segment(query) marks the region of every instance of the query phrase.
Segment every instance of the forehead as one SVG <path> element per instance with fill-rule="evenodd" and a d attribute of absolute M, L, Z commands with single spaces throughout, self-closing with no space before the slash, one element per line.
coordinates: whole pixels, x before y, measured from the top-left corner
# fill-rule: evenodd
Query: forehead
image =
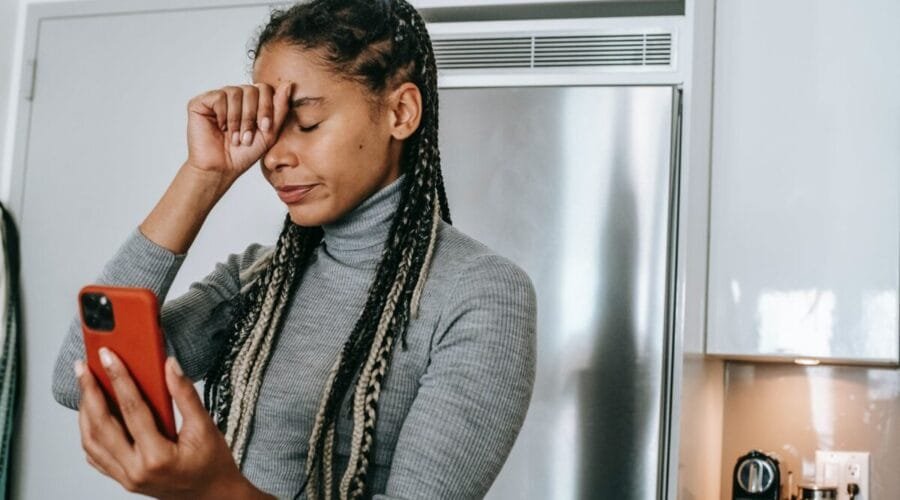
<path fill-rule="evenodd" d="M 317 100 L 306 102 L 306 104 L 318 104 L 322 106 L 308 106 L 323 109 L 372 109 L 375 101 L 367 88 L 361 83 L 335 74 L 323 57 L 321 49 L 303 49 L 280 42 L 272 42 L 260 50 L 254 63 L 252 75 L 253 83 L 266 83 L 276 88 L 284 80 L 293 81 L 293 94 L 290 98 L 298 105 L 298 99 L 305 97 L 322 98 Z"/>
<path fill-rule="evenodd" d="M 308 93 L 320 93 L 340 91 L 343 82 L 332 73 L 327 67 L 319 52 L 315 50 L 305 50 L 280 43 L 274 43 L 262 48 L 254 63 L 252 74 L 253 83 L 266 83 L 274 87 L 286 80 L 293 81 L 295 94 L 301 89 Z"/>

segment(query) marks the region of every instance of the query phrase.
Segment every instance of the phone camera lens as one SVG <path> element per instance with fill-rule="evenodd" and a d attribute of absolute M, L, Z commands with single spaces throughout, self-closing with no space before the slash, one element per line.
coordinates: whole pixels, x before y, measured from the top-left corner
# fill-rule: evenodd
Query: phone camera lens
<path fill-rule="evenodd" d="M 88 293 L 83 295 L 82 301 L 85 323 L 91 328 L 98 330 L 112 330 L 114 327 L 113 308 L 111 300 L 102 293 Z"/>

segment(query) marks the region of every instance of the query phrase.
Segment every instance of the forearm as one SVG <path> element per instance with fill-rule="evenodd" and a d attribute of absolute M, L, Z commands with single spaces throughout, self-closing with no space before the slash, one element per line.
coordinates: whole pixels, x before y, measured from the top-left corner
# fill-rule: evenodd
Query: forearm
<path fill-rule="evenodd" d="M 79 317 L 71 322 L 64 342 L 60 350 L 55 363 L 52 379 L 52 392 L 55 400 L 62 405 L 71 409 L 77 409 L 80 398 L 80 392 L 77 381 L 73 371 L 74 361 L 78 359 L 84 359 L 84 347 L 81 334 Z"/>
<path fill-rule="evenodd" d="M 140 230 L 147 238 L 177 254 L 186 253 L 190 247 L 208 215 L 218 201 L 230 187 L 234 180 L 215 172 L 204 172 L 185 163 L 180 168 L 172 182 L 156 205 L 140 225 Z"/>
<path fill-rule="evenodd" d="M 155 245 L 141 234 L 135 227 L 118 250 L 106 264 L 94 281 L 95 284 L 118 286 L 142 287 L 152 290 L 162 303 L 175 276 L 184 260 L 185 255 L 175 255 L 165 249 Z M 81 329 L 81 321 L 76 297 L 72 297 L 71 301 L 73 316 L 68 325 L 53 371 L 52 389 L 54 397 L 60 404 L 75 409 L 80 398 L 80 392 L 71 366 L 76 359 L 83 359 L 85 354 Z"/>

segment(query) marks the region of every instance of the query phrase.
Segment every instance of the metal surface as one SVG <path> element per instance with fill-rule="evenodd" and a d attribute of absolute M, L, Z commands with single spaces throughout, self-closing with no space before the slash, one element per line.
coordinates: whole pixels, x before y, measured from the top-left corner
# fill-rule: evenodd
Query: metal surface
<path fill-rule="evenodd" d="M 737 479 L 738 483 L 743 490 L 749 493 L 760 493 L 769 489 L 775 477 L 774 470 L 770 463 L 762 459 L 754 458 L 745 461 L 738 466 Z"/>
<path fill-rule="evenodd" d="M 455 226 L 520 264 L 534 280 L 538 297 L 538 366 L 534 393 L 526 421 L 510 456 L 488 495 L 488 499 L 522 499 L 655 498 L 660 494 L 658 470 L 664 462 L 666 418 L 666 309 L 670 205 L 673 87 L 542 87 L 491 89 L 443 89 L 440 96 L 442 163 Z"/>
<path fill-rule="evenodd" d="M 486 40 L 530 38 L 535 44 L 534 51 L 538 50 L 538 40 L 547 37 L 576 37 L 583 41 L 584 37 L 641 35 L 670 37 L 669 64 L 661 65 L 627 64 L 615 65 L 581 65 L 586 61 L 567 67 L 531 66 L 531 43 L 529 43 L 529 67 L 490 67 L 451 69 L 439 62 L 439 85 L 443 88 L 477 88 L 488 87 L 622 85 L 679 85 L 689 77 L 689 67 L 684 62 L 691 60 L 688 48 L 685 21 L 682 16 L 657 16 L 644 18 L 627 18 L 557 19 L 526 21 L 464 22 L 438 23 L 429 25 L 429 32 L 437 52 L 441 51 L 442 44 L 450 40 Z M 500 48 L 495 43 L 483 43 L 478 48 L 479 56 L 498 61 L 509 54 L 509 47 Z"/>
<path fill-rule="evenodd" d="M 799 497 L 802 500 L 834 500 L 837 496 L 837 488 L 833 486 L 822 486 L 811 484 L 805 484 L 798 487 Z"/>

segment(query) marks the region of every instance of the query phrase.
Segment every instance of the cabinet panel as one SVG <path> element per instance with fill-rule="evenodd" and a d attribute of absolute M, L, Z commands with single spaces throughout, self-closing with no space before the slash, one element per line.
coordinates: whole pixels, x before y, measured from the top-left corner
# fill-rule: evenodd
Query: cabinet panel
<path fill-rule="evenodd" d="M 707 353 L 726 356 L 805 357 L 856 362 L 898 363 L 898 283 L 900 279 L 900 95 L 900 52 L 900 32 L 895 29 L 900 3 L 888 1 L 850 2 L 809 0 L 793 2 L 724 0 L 717 3 L 713 135 Z"/>

